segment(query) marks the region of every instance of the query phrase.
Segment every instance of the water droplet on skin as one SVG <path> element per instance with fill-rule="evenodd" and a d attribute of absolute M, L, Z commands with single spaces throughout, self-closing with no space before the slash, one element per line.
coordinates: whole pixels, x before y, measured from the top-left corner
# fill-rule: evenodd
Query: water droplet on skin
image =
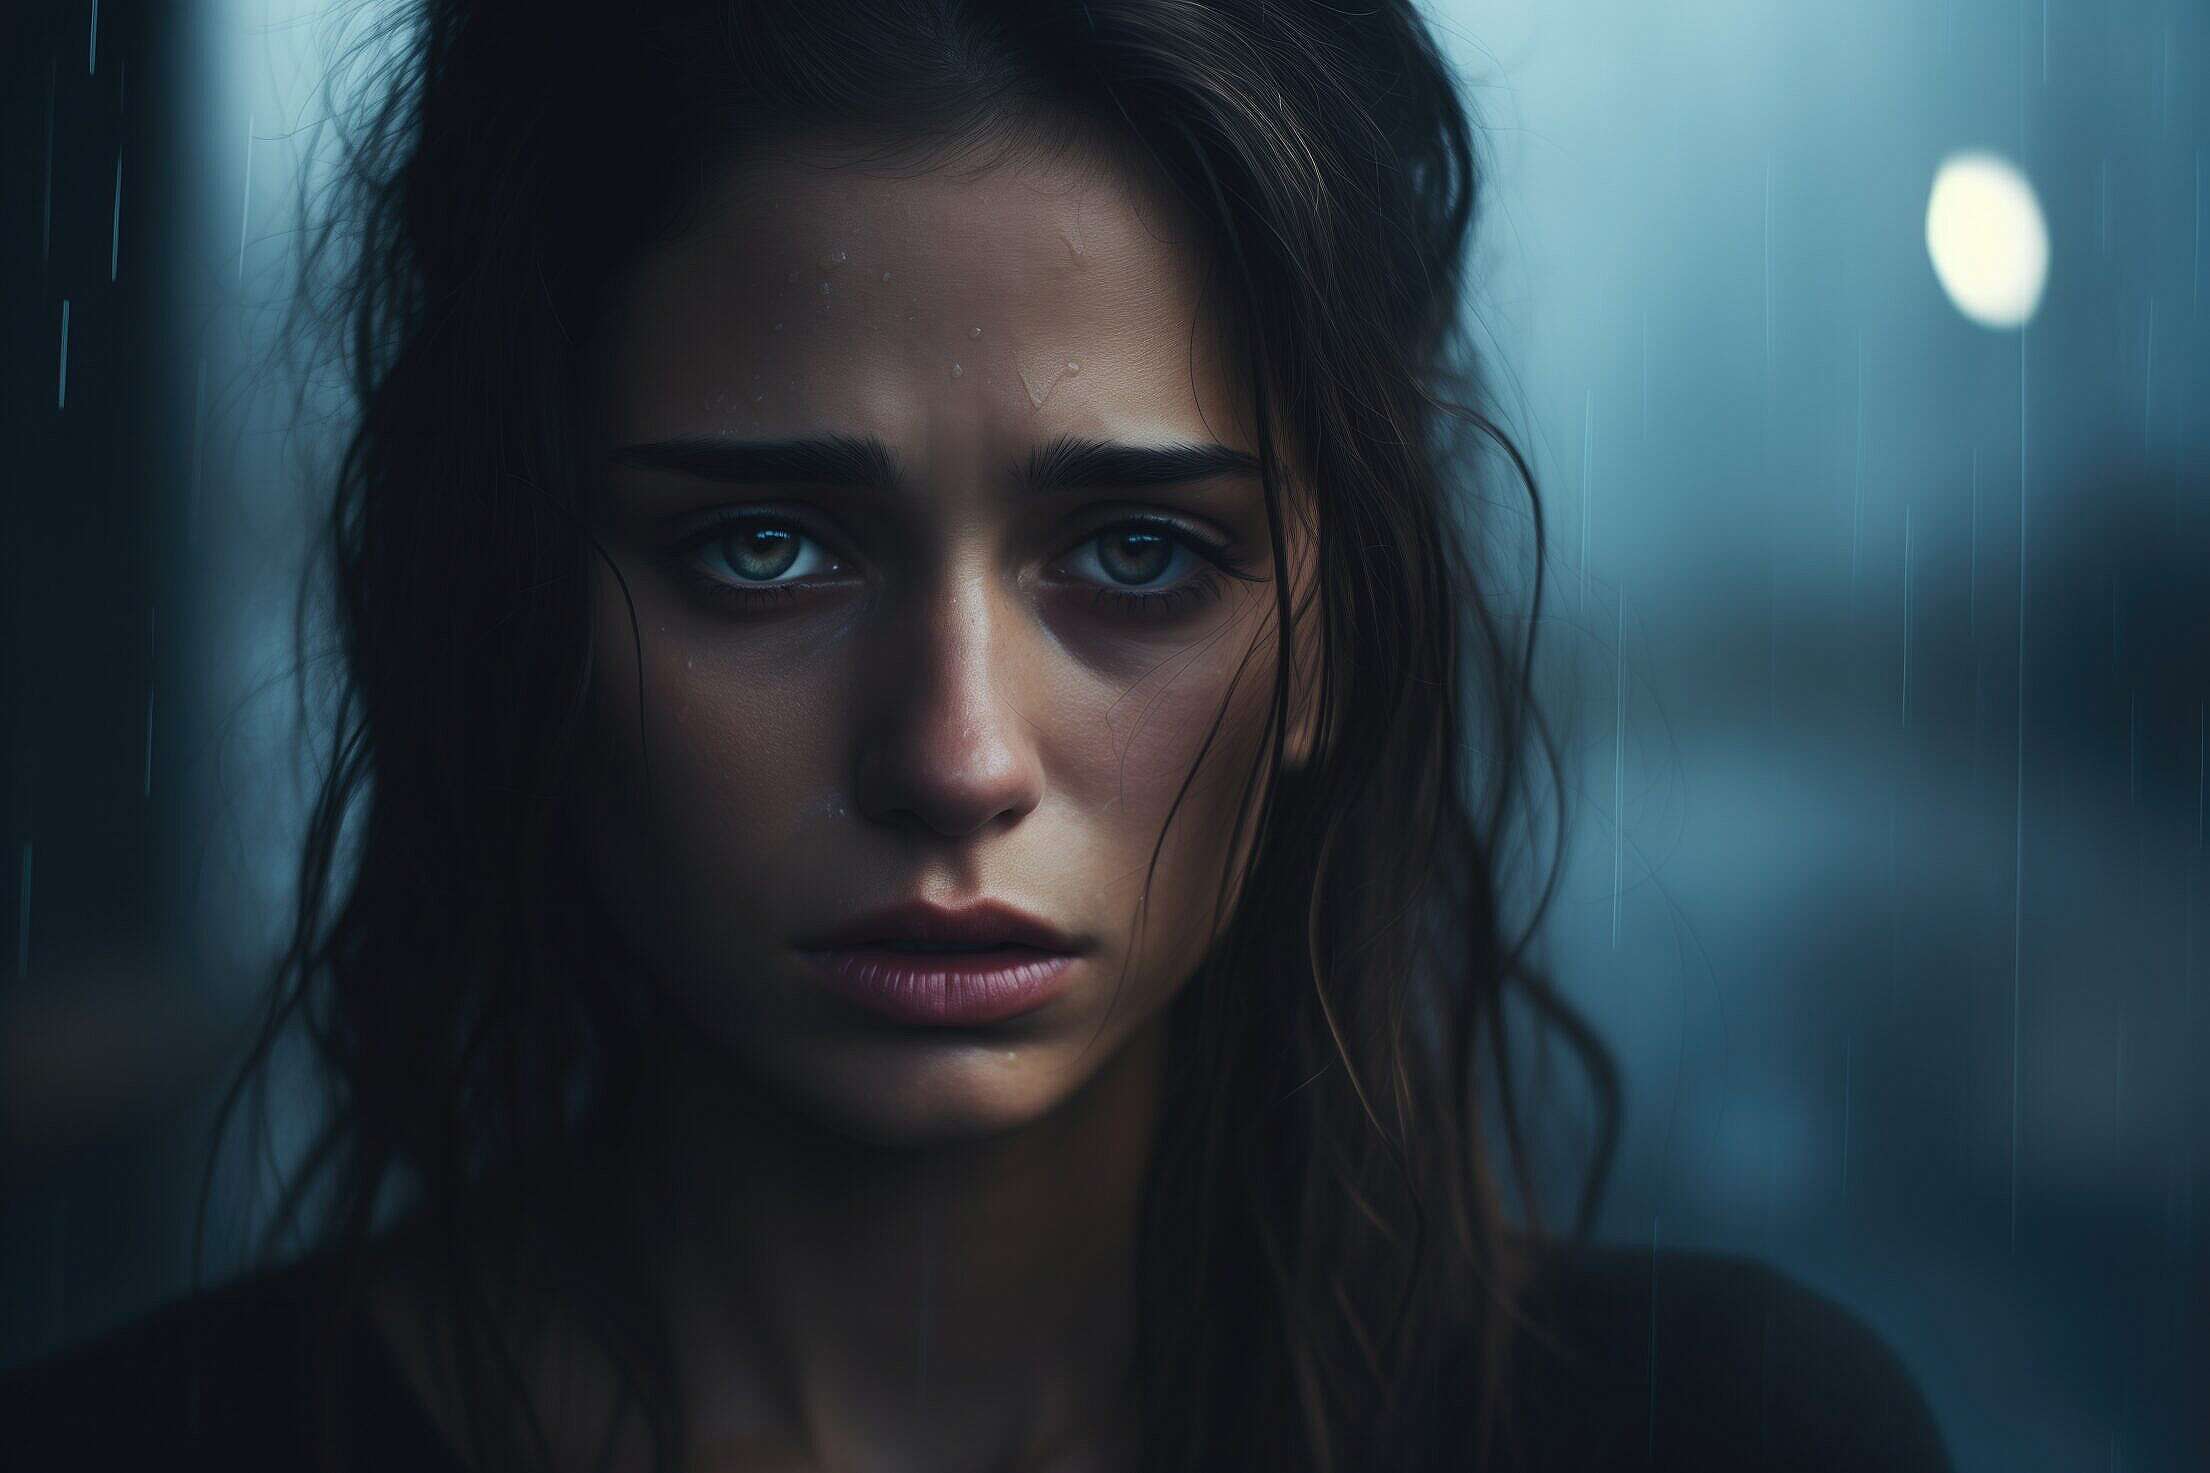
<path fill-rule="evenodd" d="M 950 368 L 950 376 L 957 379 L 963 375 L 963 366 L 955 361 Z"/>
<path fill-rule="evenodd" d="M 1069 359 L 1063 366 L 1051 372 L 1049 377 L 1040 381 L 1031 377 L 1025 367 L 1018 370 L 1034 408 L 1040 410 L 1060 381 L 1079 372 L 1079 364 Z"/>
<path fill-rule="evenodd" d="M 831 269 L 844 263 L 848 258 L 846 252 L 841 249 L 822 255 L 819 264 L 823 270 Z"/>
<path fill-rule="evenodd" d="M 784 330 L 784 322 L 777 321 L 772 324 L 772 331 L 779 333 Z"/>
<path fill-rule="evenodd" d="M 831 290 L 830 283 L 824 280 L 819 283 L 820 293 L 824 296 L 829 295 Z"/>
<path fill-rule="evenodd" d="M 881 280 L 884 282 L 890 282 L 892 273 L 886 270 L 881 273 Z"/>
<path fill-rule="evenodd" d="M 787 282 L 794 283 L 801 279 L 802 272 L 801 268 L 793 267 L 786 278 Z"/>
<path fill-rule="evenodd" d="M 969 339 L 978 339 L 982 334 L 982 329 L 978 326 L 971 326 L 968 332 Z"/>

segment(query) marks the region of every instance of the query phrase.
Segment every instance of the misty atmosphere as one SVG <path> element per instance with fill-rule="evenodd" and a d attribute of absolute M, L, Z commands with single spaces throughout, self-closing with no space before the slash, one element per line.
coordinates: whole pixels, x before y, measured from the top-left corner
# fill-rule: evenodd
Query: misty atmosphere
<path fill-rule="evenodd" d="M 2210 11 L 2190 0 L 1710 0 L 1453 0 L 1430 7 L 1484 127 L 1490 172 L 1468 313 L 1494 403 L 1537 470 L 1547 527 L 1541 670 L 1564 756 L 1570 834 L 1539 951 L 1621 1060 L 1627 1114 L 1599 1236 L 1756 1255 L 1849 1306 L 1893 1345 L 1926 1392 L 1960 1470 L 2188 1469 L 2210 1462 L 2210 1220 L 2210 463 L 2205 158 L 2210 149 Z M 318 6 L 228 0 L 189 8 L 42 6 L 5 62 L 7 544 L 8 936 L 0 1029 L 0 1365 L 94 1334 L 187 1287 L 206 1122 L 285 927 L 323 683 L 292 645 L 294 594 L 344 398 L 282 351 L 301 193 L 329 153 L 320 60 L 345 34 Z M 270 1164 L 226 1162 L 205 1228 L 209 1276 L 241 1260 Z M 1548 1129 L 1561 1217 L 1584 1140 L 1568 1087 Z M 1488 486 L 1501 541 L 1524 540 L 1524 502 Z M 279 1106 L 268 1161 L 282 1162 L 308 1129 Z"/>

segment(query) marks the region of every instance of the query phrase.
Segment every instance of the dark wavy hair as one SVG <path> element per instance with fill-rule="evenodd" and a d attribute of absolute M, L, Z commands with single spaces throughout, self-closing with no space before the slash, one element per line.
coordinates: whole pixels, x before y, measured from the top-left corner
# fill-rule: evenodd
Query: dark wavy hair
<path fill-rule="evenodd" d="M 267 1242 L 299 1238 L 358 1267 L 401 1196 L 442 1245 L 438 1302 L 480 1468 L 532 1467 L 550 1456 L 481 1271 L 483 1246 L 538 1223 L 486 1188 L 624 1118 L 646 1061 L 603 958 L 607 942 L 561 833 L 589 688 L 590 478 L 578 455 L 580 379 L 607 286 L 644 248 L 682 229 L 715 167 L 816 128 L 887 139 L 922 159 L 977 142 L 1085 133 L 1126 149 L 1177 193 L 1199 227 L 1207 295 L 1252 390 L 1271 541 L 1282 568 L 1288 457 L 1310 472 L 1319 567 L 1305 611 L 1276 578 L 1280 643 L 1267 749 L 1243 791 L 1253 867 L 1220 942 L 1170 1008 L 1168 1091 L 1140 1224 L 1137 1382 L 1147 1469 L 1462 1467 L 1502 1447 L 1509 1353 L 1539 1195 L 1520 1101 L 1528 1040 L 1561 1036 L 1588 1066 L 1599 1122 L 1576 1231 L 1590 1222 L 1618 1127 L 1614 1066 L 1528 954 L 1564 839 L 1557 756 L 1532 699 L 1542 520 L 1532 472 L 1489 414 L 1464 324 L 1466 252 L 1482 181 L 1471 121 L 1433 38 L 1408 0 L 1340 7 L 1308 0 L 639 0 L 584 22 L 571 7 L 421 0 L 353 48 L 342 166 L 308 245 L 310 316 L 335 332 L 359 414 L 337 471 L 325 545 L 344 670 L 335 729 L 303 856 L 297 913 L 259 1038 L 227 1101 L 216 1145 L 285 1038 L 303 1030 L 329 1098 L 321 1135 L 286 1183 Z M 576 1256 L 540 1280 L 603 1345 L 669 1468 L 683 1449 L 665 1346 L 651 1320 Z M 1319 743 L 1307 764 L 1281 771 L 1295 613 L 1316 632 Z M 1507 469 L 1525 510 L 1478 495 L 1484 467 Z M 1513 926 L 1503 891 L 1531 873 L 1530 914 Z M 1531 537 L 1533 578 L 1506 551 Z"/>

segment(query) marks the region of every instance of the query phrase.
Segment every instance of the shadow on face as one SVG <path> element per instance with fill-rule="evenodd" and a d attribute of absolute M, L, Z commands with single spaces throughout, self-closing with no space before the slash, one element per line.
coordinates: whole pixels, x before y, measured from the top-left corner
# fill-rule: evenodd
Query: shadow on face
<path fill-rule="evenodd" d="M 1206 314 L 1195 234 L 1164 193 L 1099 156 L 1072 149 L 975 170 L 895 171 L 789 151 L 741 161 L 718 176 L 693 229 L 643 259 L 616 291 L 593 363 L 594 464 L 605 466 L 594 604 L 596 771 L 585 858 L 612 914 L 687 1022 L 750 1077 L 839 1131 L 888 1144 L 994 1133 L 1050 1112 L 1159 1016 L 1210 945 L 1246 782 L 1263 749 L 1276 672 L 1275 572 L 1245 393 Z M 1055 936 L 1048 977 L 1020 988 L 1007 956 L 958 955 L 943 942 L 868 935 L 868 920 L 899 904 L 958 909 L 989 903 L 1019 911 Z"/>

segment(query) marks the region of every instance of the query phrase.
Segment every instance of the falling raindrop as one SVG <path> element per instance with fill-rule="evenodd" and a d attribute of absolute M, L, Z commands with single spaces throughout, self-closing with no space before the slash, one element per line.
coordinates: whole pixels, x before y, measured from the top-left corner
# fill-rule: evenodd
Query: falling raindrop
<path fill-rule="evenodd" d="M 116 280 L 119 255 L 120 200 L 122 177 L 122 153 L 118 150 L 116 161 L 111 226 L 111 244 L 110 281 Z"/>
<path fill-rule="evenodd" d="M 2107 257 L 2109 246 L 2109 161 L 2106 155 L 2100 162 L 2099 172 L 2098 225 L 2099 251 Z"/>
<path fill-rule="evenodd" d="M 2171 70 L 2172 30 L 2168 23 L 2163 32 L 2159 54 L 2160 76 L 2159 96 L 2160 100 L 2160 122 L 2168 126 L 2170 117 L 2171 91 Z"/>
<path fill-rule="evenodd" d="M 2190 278 L 2194 304 L 2199 311 L 2202 276 L 2203 212 L 2203 155 L 2198 151 L 2195 158 L 2195 198 L 2193 215 L 2194 243 Z"/>
<path fill-rule="evenodd" d="M 1979 465 L 1978 452 L 1975 446 L 1970 453 L 1969 497 L 1970 501 L 1970 537 L 1968 583 L 1968 637 L 1976 643 L 1976 618 L 1979 551 L 1979 514 L 1978 477 Z"/>
<path fill-rule="evenodd" d="M 1772 387 L 1773 353 L 1773 292 L 1774 288 L 1772 246 L 1773 161 L 1769 152 L 1765 158 L 1763 200 L 1763 308 L 1764 360 L 1769 398 Z"/>
<path fill-rule="evenodd" d="M 1909 723 L 1912 634 L 1912 506 L 1906 503 L 1905 509 L 1903 555 L 1903 636 L 1901 722 L 1906 729 Z"/>
<path fill-rule="evenodd" d="M 70 302 L 65 298 L 61 304 L 58 383 L 57 388 L 57 410 L 66 409 L 66 397 L 70 319 Z"/>
<path fill-rule="evenodd" d="M 2114 572 L 2109 579 L 2111 614 L 2111 652 L 2113 668 L 2122 664 L 2122 625 L 2120 595 L 2117 578 Z"/>
<path fill-rule="evenodd" d="M 1624 745 L 1628 692 L 1626 652 L 1626 609 L 1624 589 L 1620 589 L 1618 597 L 1618 616 L 1615 651 L 1616 686 L 1615 699 L 1615 775 L 1613 816 L 1614 826 L 1614 858 L 1612 928 L 1612 944 L 1615 951 L 1618 945 L 1621 896 L 1623 891 L 1624 815 L 1623 801 Z"/>
<path fill-rule="evenodd" d="M 2144 459 L 2150 456 L 2152 442 L 2153 386 L 2155 359 L 2156 300 L 2153 294 L 2148 298 L 2146 309 L 2143 405 L 2142 419 L 2143 423 L 2142 443 Z"/>
<path fill-rule="evenodd" d="M 242 283 L 250 212 L 253 153 L 253 118 L 249 112 L 245 154 L 244 187 L 242 194 L 240 242 L 237 263 L 238 280 Z"/>
<path fill-rule="evenodd" d="M 99 0 L 92 0 L 88 33 L 88 47 L 87 70 L 88 75 L 96 74 L 97 45 L 99 29 Z"/>
<path fill-rule="evenodd" d="M 1854 616 L 1859 578 L 1864 510 L 1864 443 L 1865 409 L 1864 386 L 1864 341 L 1861 329 L 1857 336 L 1854 453 L 1854 468 L 1852 482 L 1851 586 L 1851 608 Z"/>
<path fill-rule="evenodd" d="M 1585 613 L 1588 582 L 1588 564 L 1592 491 L 1590 476 L 1592 445 L 1593 390 L 1588 390 L 1584 400 L 1584 428 L 1580 485 L 1580 546 L 1578 562 L 1579 582 L 1578 608 Z"/>
<path fill-rule="evenodd" d="M 196 532 L 202 475 L 207 363 L 202 357 L 198 363 L 193 424 L 186 530 L 188 544 Z"/>
<path fill-rule="evenodd" d="M 2122 1018 L 2117 1022 L 2113 1072 L 2112 1117 L 2113 1153 L 2115 1154 L 2123 1133 L 2123 1094 L 2126 1036 L 2126 1025 Z"/>
<path fill-rule="evenodd" d="M 153 758 L 154 705 L 155 695 L 153 687 L 149 684 L 146 702 L 143 775 L 142 780 L 142 797 L 150 797 L 150 789 Z"/>
<path fill-rule="evenodd" d="M 1642 315 L 1641 330 L 1641 393 L 1640 400 L 1641 414 L 1640 429 L 1645 451 L 1649 440 L 1650 359 L 1649 312 L 1645 310 Z"/>
<path fill-rule="evenodd" d="M 1846 1201 L 1850 1180 L 1850 1142 L 1853 1099 L 1853 1064 L 1854 1042 L 1852 1038 L 1845 1038 L 1844 1064 L 1845 1068 L 1841 1147 L 1841 1192 Z"/>

